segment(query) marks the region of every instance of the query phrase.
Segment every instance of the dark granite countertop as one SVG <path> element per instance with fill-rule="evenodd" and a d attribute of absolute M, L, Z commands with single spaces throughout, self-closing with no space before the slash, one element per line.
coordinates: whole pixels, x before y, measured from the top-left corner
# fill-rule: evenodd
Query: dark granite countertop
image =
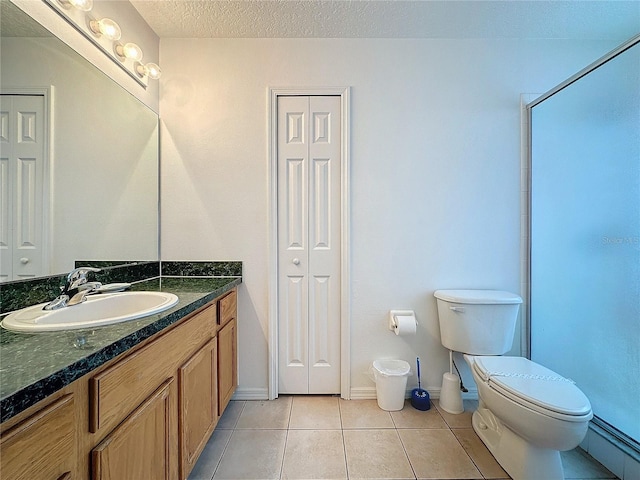
<path fill-rule="evenodd" d="M 30 334 L 16 333 L 0 328 L 0 423 L 5 421 L 69 384 L 174 323 L 240 284 L 242 279 L 237 277 L 219 278 L 168 278 L 162 277 L 134 284 L 132 290 L 163 291 L 173 293 L 179 297 L 179 303 L 167 311 L 137 320 L 92 329 Z"/>

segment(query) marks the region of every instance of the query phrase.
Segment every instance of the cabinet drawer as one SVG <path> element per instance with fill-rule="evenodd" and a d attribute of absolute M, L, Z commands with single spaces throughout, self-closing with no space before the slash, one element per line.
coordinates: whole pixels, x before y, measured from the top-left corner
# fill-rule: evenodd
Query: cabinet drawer
<path fill-rule="evenodd" d="M 219 309 L 219 325 L 224 325 L 230 320 L 236 318 L 237 302 L 237 293 L 235 289 L 228 294 L 219 301 L 220 308 Z"/>
<path fill-rule="evenodd" d="M 69 394 L 52 403 L 17 425 L 4 434 L 0 442 L 0 455 L 2 462 L 0 477 L 4 479 L 21 480 L 72 478 L 70 473 L 75 470 L 75 440 L 74 435 L 75 413 L 73 395 Z"/>
<path fill-rule="evenodd" d="M 215 330 L 216 314 L 216 305 L 212 304 L 186 321 L 134 353 L 129 355 L 90 379 L 90 431 L 94 433 L 103 428 L 112 428 L 129 414 L 163 382 L 172 374 L 180 363 L 212 336 Z"/>

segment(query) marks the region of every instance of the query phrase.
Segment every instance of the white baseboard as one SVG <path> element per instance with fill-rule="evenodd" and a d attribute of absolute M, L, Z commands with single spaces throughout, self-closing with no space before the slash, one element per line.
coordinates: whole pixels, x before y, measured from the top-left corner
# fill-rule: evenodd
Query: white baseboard
<path fill-rule="evenodd" d="M 376 393 L 376 387 L 365 387 L 355 388 L 356 387 L 350 389 L 350 400 L 368 400 L 377 398 Z"/>
<path fill-rule="evenodd" d="M 232 397 L 232 400 L 268 400 L 268 388 L 246 388 L 238 387 Z"/>
<path fill-rule="evenodd" d="M 352 388 L 350 391 L 350 397 L 352 400 L 361 399 L 377 399 L 376 387 L 362 387 L 360 388 Z M 469 389 L 469 391 L 461 394 L 463 399 L 476 400 L 478 398 L 476 389 Z M 431 399 L 439 399 L 441 388 L 429 388 L 427 390 Z M 410 398 L 413 389 L 407 389 L 405 392 L 405 398 Z"/>
<path fill-rule="evenodd" d="M 268 400 L 268 388 L 246 388 L 238 387 L 232 398 L 234 400 Z M 353 400 L 371 400 L 377 398 L 376 387 L 367 387 L 351 388 L 349 397 Z M 462 394 L 463 399 L 477 400 L 477 390 L 471 389 L 467 392 Z M 440 399 L 440 388 L 431 388 L 427 390 L 431 399 Z M 410 398 L 412 389 L 405 390 L 405 398 Z"/>

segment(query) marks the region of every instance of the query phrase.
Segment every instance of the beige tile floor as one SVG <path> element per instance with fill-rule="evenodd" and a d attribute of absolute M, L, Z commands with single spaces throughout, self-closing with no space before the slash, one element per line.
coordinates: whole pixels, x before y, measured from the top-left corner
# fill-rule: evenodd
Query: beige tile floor
<path fill-rule="evenodd" d="M 440 410 L 436 399 L 431 409 L 425 412 L 414 410 L 407 401 L 403 410 L 396 412 L 387 412 L 380 409 L 375 400 L 344 400 L 331 396 L 282 396 L 273 401 L 231 401 L 188 480 L 273 479 L 301 480 L 306 479 L 505 479 L 509 478 L 471 428 L 471 414 L 478 404 L 474 401 L 465 401 L 465 414 L 452 415 Z M 613 479 L 617 478 L 580 449 L 562 453 L 566 479 Z"/>

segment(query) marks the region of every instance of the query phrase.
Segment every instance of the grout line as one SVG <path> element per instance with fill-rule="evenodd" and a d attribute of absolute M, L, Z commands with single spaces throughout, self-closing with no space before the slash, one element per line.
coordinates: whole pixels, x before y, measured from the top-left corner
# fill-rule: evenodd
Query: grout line
<path fill-rule="evenodd" d="M 231 429 L 231 434 L 228 436 L 221 454 L 216 464 L 212 474 L 211 480 L 213 480 L 218 469 L 227 450 L 229 444 L 236 431 L 236 427 L 243 412 L 246 406 L 246 401 L 243 401 L 242 406 L 235 420 Z"/>
<path fill-rule="evenodd" d="M 349 466 L 347 458 L 346 442 L 344 434 L 344 428 L 342 412 L 342 400 L 338 397 L 338 410 L 340 421 L 340 431 L 342 440 L 343 454 L 345 469 L 346 479 L 349 480 Z"/>
<path fill-rule="evenodd" d="M 286 429 L 288 430 L 290 428 L 291 424 L 291 420 L 294 402 L 296 397 L 295 396 L 291 396 L 289 397 L 290 399 L 289 412 L 288 416 Z"/>
<path fill-rule="evenodd" d="M 480 468 L 480 467 L 469 453 L 460 440 L 453 430 L 455 430 L 453 428 L 449 427 L 449 429 L 451 433 L 454 437 L 460 446 L 471 462 L 475 467 L 482 477 L 484 479 L 488 478 L 484 475 L 484 474 Z"/>
<path fill-rule="evenodd" d="M 289 429 L 287 429 L 286 432 L 285 436 L 285 440 L 283 450 L 283 455 L 282 460 L 280 465 L 280 469 L 278 477 L 280 479 L 282 479 L 284 474 L 284 467 L 286 455 L 287 447 L 288 443 Z"/>
<path fill-rule="evenodd" d="M 413 465 L 409 456 L 405 445 L 403 441 L 401 436 L 400 436 L 397 428 L 395 428 L 396 435 L 397 435 L 406 457 L 411 469 L 413 473 L 414 479 L 418 479 L 418 476 Z M 393 421 L 393 417 L 392 415 L 392 419 Z M 395 426 L 395 421 L 394 424 Z"/>
<path fill-rule="evenodd" d="M 242 414 L 243 413 L 246 406 L 246 401 L 243 401 L 242 406 L 235 420 L 231 429 L 234 430 L 236 429 L 237 425 Z"/>
<path fill-rule="evenodd" d="M 213 470 L 211 480 L 213 480 L 218 469 L 226 452 L 231 440 L 235 432 L 235 429 L 233 429 L 227 439 L 225 443 L 224 447 L 220 456 L 216 463 L 215 467 Z"/>
<path fill-rule="evenodd" d="M 283 450 L 283 454 L 278 477 L 280 479 L 282 479 L 284 474 L 284 467 L 288 442 L 289 438 L 288 438 L 291 425 L 291 420 L 294 402 L 296 397 L 291 395 L 290 400 L 288 417 L 287 419 L 285 439 Z"/>
<path fill-rule="evenodd" d="M 345 469 L 345 471 L 347 480 L 349 479 L 349 464 L 347 456 L 346 446 L 346 442 L 344 434 L 344 429 L 341 429 L 341 434 L 343 450 Z"/>

